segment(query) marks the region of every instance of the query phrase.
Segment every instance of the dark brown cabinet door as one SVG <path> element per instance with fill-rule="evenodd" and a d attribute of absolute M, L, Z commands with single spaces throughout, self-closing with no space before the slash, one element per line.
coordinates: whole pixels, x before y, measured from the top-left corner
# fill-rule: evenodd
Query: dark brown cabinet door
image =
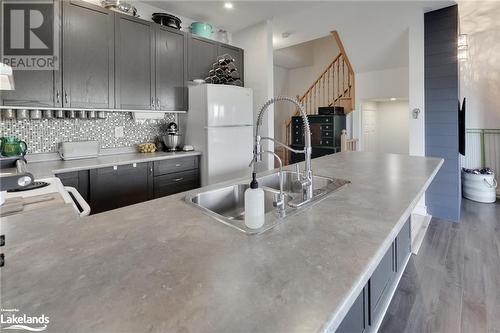
<path fill-rule="evenodd" d="M 111 167 L 90 170 L 90 205 L 93 213 L 97 213 L 145 201 L 150 198 L 150 191 L 152 172 L 152 166 L 148 163 L 139 163 L 135 164 L 121 165 Z"/>
<path fill-rule="evenodd" d="M 61 181 L 64 186 L 74 187 L 87 202 L 89 201 L 89 170 L 81 170 L 83 171 L 68 172 L 55 175 L 61 180 Z"/>
<path fill-rule="evenodd" d="M 121 109 L 137 109 L 144 110 L 155 109 L 156 102 L 155 95 L 154 61 L 155 62 L 154 23 L 149 22 L 129 16 L 120 14 L 115 14 L 115 94 L 116 108 Z"/>
<path fill-rule="evenodd" d="M 200 79 L 205 79 L 208 75 L 210 69 L 212 69 L 212 64 L 216 62 L 217 56 L 217 43 L 206 39 L 194 36 L 189 39 L 189 59 L 188 63 L 189 67 L 189 80 Z"/>
<path fill-rule="evenodd" d="M 113 23 L 114 13 L 106 9 L 83 2 L 73 1 L 63 3 L 63 16 L 64 20 L 63 29 L 63 94 L 62 99 L 64 107 L 109 108 L 114 108 L 114 27 Z"/>
<path fill-rule="evenodd" d="M 156 65 L 155 69 L 156 77 L 156 83 L 155 87 L 156 97 L 156 105 L 158 109 L 168 111 L 180 111 L 187 110 L 187 88 L 186 84 L 187 68 L 187 52 L 186 37 L 184 33 L 180 31 L 158 26 L 156 30 Z"/>
<path fill-rule="evenodd" d="M 3 105 L 22 106 L 61 107 L 62 98 L 61 83 L 61 64 L 60 61 L 58 70 L 14 70 L 13 74 L 15 83 L 15 90 L 7 91 L 0 91 L 0 103 Z M 61 19 L 59 1 L 55 1 L 56 13 L 54 19 L 57 25 Z"/>

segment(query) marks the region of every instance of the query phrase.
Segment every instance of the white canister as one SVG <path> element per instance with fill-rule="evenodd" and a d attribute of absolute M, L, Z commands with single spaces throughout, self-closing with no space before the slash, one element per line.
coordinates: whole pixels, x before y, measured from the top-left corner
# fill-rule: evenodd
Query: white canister
<path fill-rule="evenodd" d="M 494 203 L 496 200 L 496 194 L 497 182 L 495 179 L 495 174 L 473 174 L 462 171 L 462 184 L 463 196 L 468 199 L 479 202 L 486 203 Z"/>

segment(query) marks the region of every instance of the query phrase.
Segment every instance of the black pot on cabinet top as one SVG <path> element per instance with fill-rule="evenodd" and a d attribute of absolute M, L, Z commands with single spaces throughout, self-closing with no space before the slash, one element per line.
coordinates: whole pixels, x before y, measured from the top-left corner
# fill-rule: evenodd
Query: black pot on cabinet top
<path fill-rule="evenodd" d="M 152 20 L 156 23 L 165 26 L 180 30 L 181 29 L 181 25 L 180 25 L 182 21 L 177 17 L 173 15 L 166 13 L 153 13 L 152 16 Z"/>

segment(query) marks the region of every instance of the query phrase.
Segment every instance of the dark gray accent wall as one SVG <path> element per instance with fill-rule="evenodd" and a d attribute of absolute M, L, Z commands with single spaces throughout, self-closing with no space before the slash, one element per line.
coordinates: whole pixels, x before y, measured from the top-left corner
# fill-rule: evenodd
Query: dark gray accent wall
<path fill-rule="evenodd" d="M 444 158 L 444 164 L 426 193 L 426 203 L 429 214 L 433 216 L 457 222 L 460 216 L 461 194 L 458 129 L 458 110 L 459 86 L 457 51 L 458 21 L 458 7 L 456 5 L 433 11 L 425 14 L 425 136 L 426 156 L 431 156 Z"/>

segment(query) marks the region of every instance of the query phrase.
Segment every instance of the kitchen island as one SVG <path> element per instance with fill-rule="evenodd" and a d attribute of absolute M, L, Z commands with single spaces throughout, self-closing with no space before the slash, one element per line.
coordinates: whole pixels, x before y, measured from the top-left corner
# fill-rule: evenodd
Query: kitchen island
<path fill-rule="evenodd" d="M 312 163 L 314 174 L 348 180 L 352 182 L 311 206 L 305 208 L 268 232 L 255 236 L 248 236 L 213 219 L 184 202 L 184 194 L 178 194 L 79 219 L 70 207 L 24 214 L 2 219 L 1 230 L 7 240 L 4 249 L 6 264 L 1 270 L 1 297 L 3 309 L 19 309 L 19 314 L 50 316 L 47 332 L 300 332 L 335 331 L 364 288 L 442 164 L 442 159 L 388 154 L 345 152 L 315 159 Z"/>

